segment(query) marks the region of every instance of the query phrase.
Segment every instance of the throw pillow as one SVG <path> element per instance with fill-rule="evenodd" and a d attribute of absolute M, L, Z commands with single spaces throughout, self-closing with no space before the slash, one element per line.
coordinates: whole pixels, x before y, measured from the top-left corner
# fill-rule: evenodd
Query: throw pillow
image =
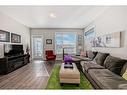
<path fill-rule="evenodd" d="M 126 81 L 127 79 L 127 68 L 125 72 L 122 76 Z"/>
<path fill-rule="evenodd" d="M 93 60 L 97 54 L 99 52 L 91 51 L 87 51 L 86 53 L 87 57 Z"/>
<path fill-rule="evenodd" d="M 102 66 L 103 66 L 104 61 L 109 54 L 108 53 L 104 53 L 98 52 L 96 56 L 93 60 L 93 61 Z"/>
<path fill-rule="evenodd" d="M 120 58 L 114 57 L 109 55 L 105 60 L 104 63 L 104 67 L 108 69 L 116 74 L 120 75 L 121 71 L 122 68 L 126 61 L 126 60 Z"/>
<path fill-rule="evenodd" d="M 80 56 L 86 57 L 86 52 L 81 51 Z"/>
<path fill-rule="evenodd" d="M 125 72 L 127 68 L 127 61 L 122 68 L 121 71 L 120 75 L 122 76 Z"/>

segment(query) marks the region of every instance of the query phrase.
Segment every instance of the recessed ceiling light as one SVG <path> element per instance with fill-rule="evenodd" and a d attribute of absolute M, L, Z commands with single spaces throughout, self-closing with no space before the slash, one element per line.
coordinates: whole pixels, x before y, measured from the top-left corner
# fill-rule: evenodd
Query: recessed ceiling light
<path fill-rule="evenodd" d="M 56 15 L 54 13 L 50 13 L 50 17 L 52 18 L 56 18 Z"/>

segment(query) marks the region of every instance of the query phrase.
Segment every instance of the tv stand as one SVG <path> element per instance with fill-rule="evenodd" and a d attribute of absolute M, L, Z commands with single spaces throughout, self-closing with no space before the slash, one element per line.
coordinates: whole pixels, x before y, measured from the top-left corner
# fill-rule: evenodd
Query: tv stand
<path fill-rule="evenodd" d="M 23 55 L 10 56 L 2 58 L 0 58 L 0 74 L 7 74 L 25 65 L 28 63 L 29 63 L 29 59 L 30 55 L 28 54 L 21 54 Z"/>

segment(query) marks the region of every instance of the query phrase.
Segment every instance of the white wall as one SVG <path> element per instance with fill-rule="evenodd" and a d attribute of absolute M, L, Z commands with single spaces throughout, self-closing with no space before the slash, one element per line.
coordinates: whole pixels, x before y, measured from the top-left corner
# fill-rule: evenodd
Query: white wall
<path fill-rule="evenodd" d="M 81 29 L 31 29 L 31 35 L 42 35 L 43 37 L 44 48 L 43 46 L 44 50 L 44 51 L 50 49 L 54 50 L 55 53 L 55 32 L 67 32 L 76 33 L 78 35 L 82 35 L 83 34 L 83 30 Z M 47 46 L 46 41 L 46 39 L 52 39 L 52 44 L 48 44 Z M 58 56 L 57 57 L 58 60 L 62 58 L 62 56 L 60 55 Z M 45 59 L 45 55 L 44 53 L 44 57 Z"/>
<path fill-rule="evenodd" d="M 85 31 L 90 28 L 90 27 L 95 26 L 96 37 L 97 36 L 99 36 L 115 32 L 120 32 L 120 31 L 122 32 L 121 41 L 121 47 L 119 48 L 86 48 L 88 51 L 88 49 L 91 50 L 96 50 L 98 51 L 111 53 L 111 55 L 118 57 L 126 58 L 127 60 L 127 52 L 126 54 L 127 48 L 127 7 L 115 6 L 117 7 L 111 7 L 109 8 L 102 14 L 92 22 L 89 26 L 85 28 Z"/>
<path fill-rule="evenodd" d="M 26 50 L 26 45 L 28 44 L 30 47 L 30 35 L 29 28 L 25 26 L 22 24 L 21 24 L 10 17 L 2 13 L 0 13 L 0 30 L 4 30 L 10 32 L 11 33 L 15 33 L 21 35 L 21 44 L 25 45 L 24 46 L 24 50 Z M 0 42 L 0 44 L 3 44 L 7 42 L 5 42 Z M 9 45 L 11 42 L 8 42 Z"/>

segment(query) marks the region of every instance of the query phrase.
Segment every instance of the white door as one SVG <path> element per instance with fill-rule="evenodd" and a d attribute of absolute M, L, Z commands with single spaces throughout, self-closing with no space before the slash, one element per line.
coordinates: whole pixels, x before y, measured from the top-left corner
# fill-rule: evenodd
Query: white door
<path fill-rule="evenodd" d="M 43 58 L 43 40 L 42 36 L 32 36 L 32 56 L 34 59 L 39 58 Z"/>

